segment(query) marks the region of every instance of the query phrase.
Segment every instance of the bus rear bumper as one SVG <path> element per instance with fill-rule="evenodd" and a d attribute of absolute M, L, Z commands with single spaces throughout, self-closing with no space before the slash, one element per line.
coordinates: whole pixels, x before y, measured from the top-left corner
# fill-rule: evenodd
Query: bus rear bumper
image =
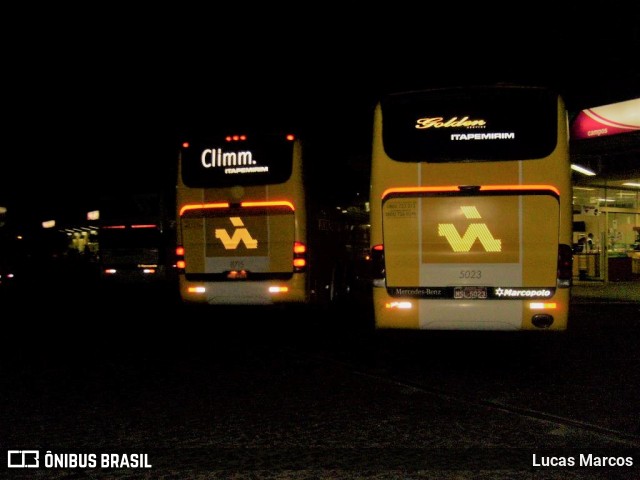
<path fill-rule="evenodd" d="M 569 297 L 566 290 L 560 289 L 553 299 L 540 308 L 530 300 L 468 300 L 395 298 L 390 296 L 382 289 L 374 289 L 375 328 L 384 329 L 442 330 L 490 330 L 494 331 L 547 330 L 564 331 L 567 327 Z"/>
<path fill-rule="evenodd" d="M 304 279 L 294 276 L 291 280 L 283 281 L 249 281 L 227 282 L 192 282 L 181 279 L 179 288 L 181 297 L 184 302 L 215 305 L 272 305 L 284 303 L 307 303 L 308 300 L 304 286 Z"/>

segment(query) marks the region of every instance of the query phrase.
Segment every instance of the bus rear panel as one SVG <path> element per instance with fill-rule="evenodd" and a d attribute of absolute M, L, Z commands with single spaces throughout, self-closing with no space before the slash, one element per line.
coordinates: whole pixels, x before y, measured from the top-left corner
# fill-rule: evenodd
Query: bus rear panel
<path fill-rule="evenodd" d="M 159 225 L 153 224 L 133 224 L 131 225 L 102 225 L 100 231 L 100 243 L 99 258 L 101 277 L 104 281 L 131 283 L 140 282 L 144 283 L 165 280 L 167 276 L 165 261 L 165 241 L 163 233 Z"/>
<path fill-rule="evenodd" d="M 283 303 L 304 303 L 308 302 L 306 213 L 299 141 L 283 136 L 262 136 L 233 139 L 211 137 L 208 141 L 190 145 L 181 151 L 177 200 L 179 289 L 183 302 L 194 303 L 248 305 L 263 305 Z"/>
<path fill-rule="evenodd" d="M 498 87 L 481 89 L 448 89 L 391 96 L 377 106 L 374 135 L 371 192 L 371 235 L 374 309 L 376 328 L 461 330 L 563 330 L 567 328 L 571 274 L 571 191 L 565 111 L 561 99 L 544 89 Z"/>
<path fill-rule="evenodd" d="M 304 239 L 296 233 L 296 213 L 291 202 L 253 202 L 252 206 L 234 206 L 224 203 L 187 206 L 181 214 L 181 227 L 184 231 L 182 246 L 184 250 L 184 279 L 181 285 L 181 293 L 185 299 L 220 304 L 268 304 L 280 302 L 305 302 L 305 263 L 299 264 L 296 259 L 304 259 Z"/>

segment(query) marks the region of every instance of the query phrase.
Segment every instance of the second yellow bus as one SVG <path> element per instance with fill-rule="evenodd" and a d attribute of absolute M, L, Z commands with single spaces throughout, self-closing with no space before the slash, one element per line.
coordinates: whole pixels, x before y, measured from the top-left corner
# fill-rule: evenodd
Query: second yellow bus
<path fill-rule="evenodd" d="M 370 197 L 371 207 L 371 245 L 375 326 L 380 329 L 497 330 L 566 330 L 568 321 L 572 269 L 571 230 L 572 226 L 571 179 L 566 110 L 561 96 L 545 88 L 510 85 L 434 89 L 388 95 L 375 106 Z"/>

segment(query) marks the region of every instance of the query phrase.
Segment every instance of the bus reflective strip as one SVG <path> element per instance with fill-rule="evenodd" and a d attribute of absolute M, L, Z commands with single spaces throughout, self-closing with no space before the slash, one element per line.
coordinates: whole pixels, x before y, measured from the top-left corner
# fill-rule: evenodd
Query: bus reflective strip
<path fill-rule="evenodd" d="M 460 189 L 459 186 L 434 186 L 430 187 L 417 186 L 413 187 L 396 187 L 385 190 L 380 198 L 384 199 L 393 194 L 429 193 L 450 192 L 459 192 L 464 193 L 465 191 Z M 560 196 L 560 191 L 555 187 L 551 185 L 522 185 L 516 184 L 514 185 L 483 185 L 479 186 L 479 191 L 485 192 L 498 191 L 552 191 L 555 195 Z"/>
<path fill-rule="evenodd" d="M 231 205 L 227 202 L 220 203 L 211 203 L 193 204 L 185 205 L 181 207 L 179 215 L 182 216 L 186 211 L 202 209 L 228 208 Z"/>
<path fill-rule="evenodd" d="M 253 201 L 251 202 L 241 202 L 241 207 L 258 207 L 279 206 L 289 207 L 292 211 L 295 211 L 294 205 L 288 201 Z"/>

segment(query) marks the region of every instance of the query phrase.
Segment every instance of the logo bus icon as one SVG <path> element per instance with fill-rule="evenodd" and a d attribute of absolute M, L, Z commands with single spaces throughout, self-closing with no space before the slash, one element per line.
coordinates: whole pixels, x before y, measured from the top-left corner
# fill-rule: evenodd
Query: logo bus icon
<path fill-rule="evenodd" d="M 246 249 L 256 249 L 258 246 L 258 241 L 252 237 L 247 228 L 244 227 L 244 224 L 240 217 L 230 217 L 230 220 L 235 229 L 232 236 L 228 234 L 227 230 L 223 228 L 215 229 L 215 237 L 222 242 L 226 250 L 233 250 L 237 248 L 241 241 L 244 242 Z"/>
<path fill-rule="evenodd" d="M 455 226 L 449 223 L 438 224 L 438 235 L 445 237 L 452 248 L 454 252 L 469 252 L 476 240 L 479 240 L 486 252 L 500 252 L 502 248 L 501 239 L 495 239 L 485 223 L 473 223 L 468 226 L 464 234 L 461 236 Z M 467 219 L 478 219 L 482 218 L 479 212 L 475 206 L 460 206 L 462 212 Z"/>
<path fill-rule="evenodd" d="M 39 450 L 8 450 L 7 460 L 7 464 L 8 468 L 39 468 Z"/>

